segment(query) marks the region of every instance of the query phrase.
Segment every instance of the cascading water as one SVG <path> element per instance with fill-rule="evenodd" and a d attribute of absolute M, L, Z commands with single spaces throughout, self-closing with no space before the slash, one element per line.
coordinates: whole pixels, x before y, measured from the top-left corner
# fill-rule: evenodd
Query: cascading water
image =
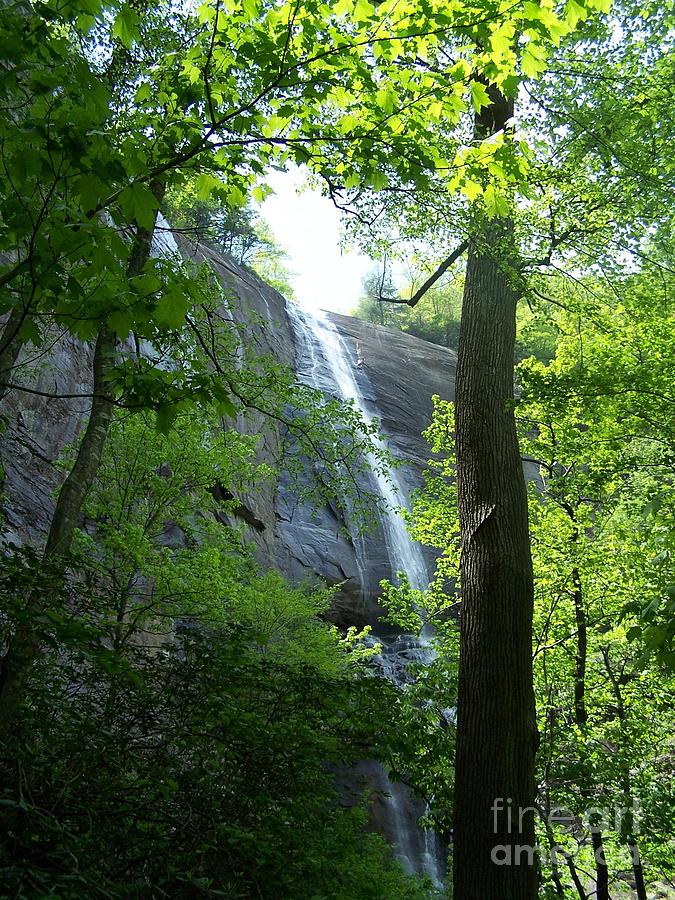
<path fill-rule="evenodd" d="M 375 415 L 359 384 L 358 367 L 353 354 L 336 327 L 323 312 L 311 313 L 294 304 L 287 304 L 298 347 L 298 373 L 305 382 L 353 403 L 367 424 L 373 424 Z M 434 833 L 417 825 L 419 810 L 415 811 L 409 789 L 400 783 L 392 783 L 381 768 L 376 777 L 387 807 L 387 814 L 397 857 L 409 872 L 424 872 L 438 888 L 442 886 L 444 866 L 440 841 Z M 407 499 L 403 486 L 395 471 L 384 472 L 380 462 L 371 456 L 371 474 L 373 486 L 383 502 L 379 517 L 392 577 L 402 570 L 412 588 L 424 589 L 428 582 L 427 566 L 420 547 L 411 539 L 400 511 Z M 429 663 L 434 656 L 428 638 L 402 634 L 392 638 L 378 638 L 382 648 L 377 662 L 382 674 L 400 686 L 407 680 L 407 664 L 411 662 Z M 369 589 L 369 573 L 363 538 L 358 534 L 352 535 L 363 592 Z"/>

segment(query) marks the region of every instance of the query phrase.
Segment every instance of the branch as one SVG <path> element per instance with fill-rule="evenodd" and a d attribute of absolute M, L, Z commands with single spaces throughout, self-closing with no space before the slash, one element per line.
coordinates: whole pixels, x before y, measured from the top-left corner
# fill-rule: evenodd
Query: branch
<path fill-rule="evenodd" d="M 378 297 L 378 301 L 382 302 L 403 303 L 413 308 L 427 292 L 445 273 L 451 265 L 459 259 L 468 248 L 468 240 L 464 240 L 455 249 L 440 265 L 436 270 L 424 283 L 409 299 Z"/>
<path fill-rule="evenodd" d="M 4 273 L 0 277 L 0 287 L 2 287 L 9 283 L 20 274 L 28 266 L 28 260 L 25 258 L 19 262 L 12 268 Z"/>

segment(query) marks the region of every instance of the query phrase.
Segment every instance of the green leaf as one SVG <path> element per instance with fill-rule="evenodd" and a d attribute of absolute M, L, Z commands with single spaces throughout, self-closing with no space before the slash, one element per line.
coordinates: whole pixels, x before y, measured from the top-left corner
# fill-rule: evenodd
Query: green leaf
<path fill-rule="evenodd" d="M 243 0 L 243 9 L 246 19 L 250 21 L 256 19 L 259 15 L 260 9 L 259 4 L 259 0 Z"/>
<path fill-rule="evenodd" d="M 84 212 L 88 212 L 96 208 L 101 198 L 105 194 L 106 186 L 93 174 L 83 176 L 77 181 L 77 192 L 79 193 L 81 205 Z"/>
<path fill-rule="evenodd" d="M 495 191 L 494 185 L 488 185 L 484 193 L 484 201 L 488 218 L 500 217 L 504 217 L 508 215 L 510 210 L 507 198 Z"/>
<path fill-rule="evenodd" d="M 353 15 L 357 22 L 366 22 L 373 18 L 375 11 L 374 6 L 367 0 L 358 0 L 354 9 Z"/>
<path fill-rule="evenodd" d="M 392 113 L 395 109 L 398 98 L 395 89 L 390 85 L 388 85 L 378 91 L 376 95 L 376 101 L 379 107 L 387 114 Z"/>
<path fill-rule="evenodd" d="M 473 202 L 483 191 L 482 187 L 479 183 L 469 180 L 465 180 L 462 184 L 460 188 L 461 193 L 465 195 L 470 202 Z"/>
<path fill-rule="evenodd" d="M 30 341 L 35 347 L 40 346 L 42 339 L 37 325 L 35 321 L 32 317 L 27 316 L 22 323 L 19 330 L 19 337 L 24 341 Z"/>
<path fill-rule="evenodd" d="M 513 42 L 514 36 L 514 29 L 512 23 L 505 23 L 490 33 L 490 43 L 493 58 L 498 58 L 503 54 L 509 51 Z"/>
<path fill-rule="evenodd" d="M 131 331 L 133 326 L 133 316 L 127 309 L 120 309 L 112 312 L 107 319 L 107 326 L 121 339 L 125 339 Z"/>
<path fill-rule="evenodd" d="M 565 8 L 565 17 L 571 28 L 575 28 L 579 20 L 584 20 L 588 17 L 588 12 L 586 8 L 575 0 L 567 0 Z"/>
<path fill-rule="evenodd" d="M 524 51 L 521 60 L 521 68 L 524 75 L 531 78 L 537 78 L 546 67 L 545 61 L 540 58 L 534 53 L 534 49 L 528 45 Z"/>
<path fill-rule="evenodd" d="M 135 102 L 140 103 L 151 98 L 152 93 L 150 85 L 146 82 L 143 82 L 138 88 L 135 95 Z"/>
<path fill-rule="evenodd" d="M 136 39 L 137 39 L 140 25 L 140 18 L 137 12 L 129 5 L 125 4 L 117 15 L 113 23 L 112 30 L 112 34 L 116 38 L 129 50 Z"/>
<path fill-rule="evenodd" d="M 475 111 L 478 112 L 485 106 L 489 106 L 491 102 L 485 85 L 477 81 L 472 81 L 470 85 L 471 102 Z"/>
<path fill-rule="evenodd" d="M 180 411 L 178 404 L 173 404 L 168 406 L 163 406 L 158 409 L 156 413 L 156 430 L 161 434 L 168 435 Z"/>
<path fill-rule="evenodd" d="M 136 182 L 126 187 L 119 198 L 119 205 L 127 217 L 129 224 L 136 222 L 140 227 L 151 230 L 155 222 L 155 215 L 159 207 L 159 203 L 153 193 L 147 185 L 141 182 Z"/>
<path fill-rule="evenodd" d="M 388 183 L 388 179 L 386 173 L 378 170 L 373 173 L 370 177 L 370 183 L 375 191 L 379 191 L 385 188 Z"/>
<path fill-rule="evenodd" d="M 154 319 L 160 327 L 164 327 L 171 330 L 179 330 L 183 325 L 188 311 L 191 305 L 191 300 L 178 290 L 174 289 L 166 292 L 161 298 L 155 307 L 154 312 Z"/>
<path fill-rule="evenodd" d="M 230 399 L 226 398 L 221 398 L 216 403 L 216 410 L 219 415 L 224 416 L 228 416 L 234 418 L 238 415 L 238 411 Z"/>
<path fill-rule="evenodd" d="M 254 187 L 251 193 L 253 198 L 257 203 L 261 203 L 269 196 L 274 193 L 273 189 L 270 186 L 262 184 L 264 185 L 258 185 Z"/>
<path fill-rule="evenodd" d="M 243 207 L 246 202 L 246 195 L 240 186 L 236 184 L 231 184 L 227 186 L 227 197 L 229 204 L 233 207 Z"/>
<path fill-rule="evenodd" d="M 223 188 L 223 182 L 217 177 L 211 173 L 206 172 L 200 174 L 195 181 L 195 192 L 198 199 L 206 202 L 216 190 Z"/>

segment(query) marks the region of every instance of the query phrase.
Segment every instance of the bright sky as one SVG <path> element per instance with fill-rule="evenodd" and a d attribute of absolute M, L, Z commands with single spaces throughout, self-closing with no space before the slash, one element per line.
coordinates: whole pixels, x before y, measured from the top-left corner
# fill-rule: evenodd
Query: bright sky
<path fill-rule="evenodd" d="M 353 251 L 343 252 L 340 247 L 340 215 L 329 199 L 322 196 L 318 190 L 305 190 L 299 194 L 303 179 L 299 169 L 288 173 L 273 172 L 265 181 L 275 191 L 261 205 L 260 212 L 270 226 L 278 243 L 289 254 L 285 264 L 292 274 L 292 282 L 298 302 L 309 309 L 325 309 L 346 313 L 353 309 L 361 294 L 363 278 L 374 265 L 369 258 Z"/>

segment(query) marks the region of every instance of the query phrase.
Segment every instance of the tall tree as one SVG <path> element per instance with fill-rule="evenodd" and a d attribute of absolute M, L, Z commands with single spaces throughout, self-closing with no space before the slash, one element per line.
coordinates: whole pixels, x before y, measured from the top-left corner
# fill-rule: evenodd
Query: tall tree
<path fill-rule="evenodd" d="M 116 336 L 103 326 L 97 335 L 92 362 L 92 400 L 88 421 L 72 467 L 60 489 L 45 545 L 43 557 L 46 562 L 65 557 L 69 554 L 76 529 L 79 525 L 84 503 L 97 475 L 103 454 L 114 408 L 108 377 L 116 352 Z M 38 654 L 40 645 L 40 633 L 34 621 L 43 611 L 44 599 L 39 591 L 31 591 L 26 603 L 26 617 L 16 630 L 2 659 L 0 670 L 0 737 L 6 736 L 12 728 L 26 678 Z M 141 276 L 150 255 L 155 219 L 149 229 L 136 224 L 128 268 L 129 280 Z"/>
<path fill-rule="evenodd" d="M 541 761 L 542 807 L 565 852 L 570 873 L 594 870 L 597 897 L 609 897 L 617 871 L 632 871 L 637 896 L 646 897 L 648 881 L 657 879 L 659 869 L 671 868 L 662 836 L 671 826 L 667 799 L 673 788 L 661 772 L 671 713 L 662 700 L 672 690 L 667 647 L 649 641 L 650 654 L 637 642 L 652 612 L 664 608 L 667 594 L 660 571 L 669 555 L 667 532 L 672 536 L 673 403 L 668 387 L 672 382 L 673 356 L 664 348 L 672 342 L 672 276 L 662 269 L 668 260 L 653 247 L 654 263 L 616 279 L 611 287 L 590 276 L 573 291 L 559 278 L 548 288 L 571 308 L 555 310 L 562 334 L 554 361 L 546 365 L 532 358 L 519 366 L 522 391 L 517 410 L 526 457 L 539 464 L 546 491 L 546 503 L 533 498 L 531 513 L 537 582 L 535 671 L 544 750 Z M 583 827 L 555 823 L 555 807 L 572 810 Z M 647 511 L 651 502 L 663 507 L 664 517 L 659 524 Z M 578 313 L 590 302 L 596 309 L 584 322 Z M 610 809 L 613 814 L 600 816 L 589 811 Z M 656 631 L 667 645 L 668 629 Z"/>
<path fill-rule="evenodd" d="M 465 605 L 461 654 L 456 785 L 455 890 L 457 897 L 535 896 L 535 866 L 521 853 L 520 872 L 490 870 L 489 848 L 506 844 L 505 858 L 517 843 L 534 847 L 531 811 L 520 825 L 517 807 L 533 795 L 535 733 L 528 637 L 533 611 L 525 500 L 512 415 L 513 347 L 516 302 L 522 295 L 531 301 L 547 293 L 530 277 L 537 268 L 574 268 L 592 265 L 617 268 L 617 248 L 641 258 L 645 230 L 666 219 L 672 155 L 656 122 L 668 121 L 668 39 L 662 11 L 621 2 L 610 25 L 592 10 L 609 10 L 608 3 L 566 4 L 567 28 L 560 30 L 553 3 L 538 4 L 538 27 L 548 31 L 556 47 L 548 61 L 540 46 L 528 44 L 534 25 L 522 29 L 521 92 L 516 127 L 531 149 L 522 151 L 528 182 L 520 185 L 525 202 L 509 203 L 509 183 L 513 183 L 514 160 L 500 155 L 511 141 L 481 141 L 481 153 L 491 178 L 479 169 L 470 140 L 453 155 L 457 171 L 450 180 L 471 203 L 467 211 L 437 195 L 427 202 L 393 193 L 366 207 L 368 229 L 392 227 L 398 241 L 403 230 L 411 239 L 425 234 L 425 215 L 448 233 L 470 238 L 457 379 L 457 469 L 463 542 L 462 589 Z M 499 138 L 511 113 L 489 85 L 483 98 L 479 78 L 474 88 L 479 110 L 476 143 L 492 127 Z M 489 816 L 489 789 L 494 802 L 515 808 L 511 833 L 491 841 L 501 822 Z M 484 48 L 497 48 L 512 25 L 506 23 L 470 34 Z M 512 81 L 488 67 L 489 81 L 509 97 L 516 96 Z M 578 706 L 583 711 L 583 619 L 579 619 L 581 642 L 578 655 Z M 521 660 L 512 670 L 506 657 Z M 453 253 L 438 268 L 444 271 Z"/>
<path fill-rule="evenodd" d="M 512 224 L 507 217 L 488 222 L 478 215 L 469 247 L 461 321 L 455 398 L 458 505 L 462 547 L 461 570 L 462 596 L 454 823 L 454 897 L 462 900 L 531 900 L 537 895 L 534 822 L 536 729 L 532 675 L 532 648 L 533 582 L 528 529 L 527 496 L 513 412 L 513 368 L 519 279 Z M 513 115 L 513 103 L 491 88 L 490 103 L 476 117 L 477 137 L 505 131 Z"/>
<path fill-rule="evenodd" d="M 16 360 L 16 343 L 37 332 L 36 322 L 55 321 L 94 336 L 107 328 L 123 337 L 132 332 L 153 340 L 162 321 L 180 330 L 192 305 L 176 290 L 167 290 L 152 265 L 134 277 L 128 291 L 128 230 L 136 223 L 150 229 L 158 204 L 149 186 L 159 178 L 175 186 L 196 173 L 199 195 L 220 192 L 232 206 L 243 202 L 248 191 L 264 197 L 264 167 L 299 161 L 323 177 L 332 197 L 342 188 L 372 195 L 454 197 L 445 221 L 457 220 L 470 239 L 457 388 L 460 510 L 464 543 L 465 614 L 463 627 L 456 821 L 456 897 L 533 897 L 535 869 L 527 857 L 518 865 L 496 866 L 490 854 L 496 845 L 513 851 L 532 837 L 532 813 L 525 811 L 519 838 L 509 833 L 506 815 L 494 825 L 492 806 L 498 801 L 526 810 L 532 797 L 534 735 L 531 681 L 528 659 L 532 593 L 523 484 L 511 410 L 515 307 L 522 288 L 511 199 L 516 185 L 527 189 L 529 149 L 506 133 L 519 81 L 542 73 L 548 48 L 594 9 L 607 9 L 606 0 L 570 1 L 558 17 L 550 0 L 504 5 L 493 0 L 434 4 L 341 0 L 339 4 L 205 3 L 194 17 L 179 4 L 165 6 L 160 37 L 174 35 L 166 47 L 133 3 L 73 3 L 64 8 L 51 0 L 33 10 L 26 29 L 23 10 L 12 19 L 15 36 L 29 37 L 29 64 L 11 57 L 19 82 L 10 86 L 8 108 L 13 110 L 0 135 L 9 176 L 1 196 L 3 218 L 13 223 L 0 248 L 17 254 L 0 276 L 10 295 L 4 308 L 10 315 L 0 363 L 6 369 Z M 130 64 L 117 81 L 124 87 L 112 102 L 97 66 L 110 35 L 128 48 Z M 80 111 L 61 88 L 74 74 L 96 100 Z M 548 259 L 570 231 L 553 223 L 546 235 Z M 203 379 L 196 391 L 223 404 L 223 383 Z M 37 174 L 44 178 L 45 190 L 30 193 Z M 168 396 L 181 403 L 196 385 Z M 440 268 L 447 269 L 458 256 L 453 251 Z M 472 136 L 470 108 L 478 113 Z M 149 60 L 138 47 L 151 47 Z M 144 398 L 157 407 L 157 394 Z"/>

